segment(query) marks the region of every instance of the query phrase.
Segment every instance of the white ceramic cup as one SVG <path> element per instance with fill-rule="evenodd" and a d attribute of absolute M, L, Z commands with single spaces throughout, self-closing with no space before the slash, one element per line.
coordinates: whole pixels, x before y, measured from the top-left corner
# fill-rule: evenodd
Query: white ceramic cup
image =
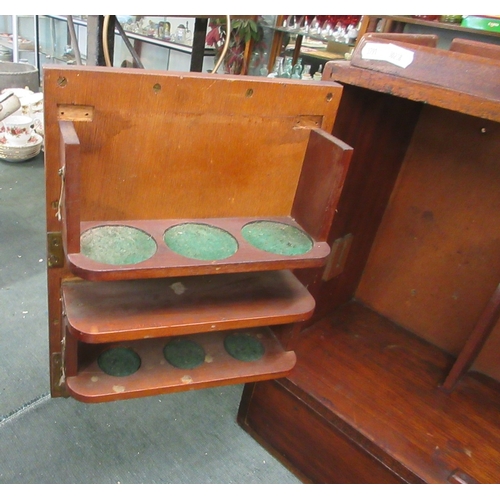
<path fill-rule="evenodd" d="M 6 93 L 0 93 L 0 120 L 3 120 L 9 116 L 16 114 L 23 114 L 19 112 L 21 107 L 21 103 L 19 99 L 15 94 L 11 93 L 10 94 Z"/>
<path fill-rule="evenodd" d="M 4 129 L 4 136 L 6 139 L 8 144 L 15 146 L 23 146 L 27 144 L 34 132 L 32 127 L 33 119 L 27 116 L 12 115 L 3 120 Z"/>

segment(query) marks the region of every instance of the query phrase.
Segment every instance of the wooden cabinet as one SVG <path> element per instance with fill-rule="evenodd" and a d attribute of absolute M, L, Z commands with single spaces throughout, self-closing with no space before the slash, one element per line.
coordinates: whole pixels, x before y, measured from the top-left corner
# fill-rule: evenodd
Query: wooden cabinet
<path fill-rule="evenodd" d="M 239 416 L 240 424 L 302 477 L 313 482 L 354 482 L 497 483 L 500 442 L 500 374 L 496 357 L 500 337 L 498 288 L 500 281 L 499 159 L 500 133 L 499 61 L 484 57 L 487 47 L 475 45 L 473 54 L 458 42 L 448 51 L 437 48 L 425 37 L 367 34 L 357 47 L 350 62 L 329 62 L 322 78 L 343 84 L 343 93 L 332 134 L 353 146 L 354 153 L 328 240 L 330 246 L 345 255 L 339 272 L 296 270 L 296 275 L 306 282 L 317 303 L 314 316 L 293 344 L 298 363 L 286 379 L 247 385 Z M 411 54 L 412 62 L 405 68 L 368 52 L 377 48 L 368 44 L 395 45 Z"/>
<path fill-rule="evenodd" d="M 330 135 L 342 90 L 335 82 L 281 82 L 248 77 L 158 72 L 128 69 L 46 66 L 44 74 L 46 141 L 48 280 L 52 396 L 70 395 L 84 402 L 98 402 L 280 377 L 290 372 L 297 358 L 288 345 L 316 305 L 305 285 L 292 273 L 293 269 L 323 266 L 331 251 L 327 239 L 353 149 Z"/>

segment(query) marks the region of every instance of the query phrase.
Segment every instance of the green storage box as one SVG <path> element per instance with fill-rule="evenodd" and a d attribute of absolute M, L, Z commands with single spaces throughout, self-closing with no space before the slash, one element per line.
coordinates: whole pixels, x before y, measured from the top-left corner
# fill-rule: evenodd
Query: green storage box
<path fill-rule="evenodd" d="M 463 27 L 472 28 L 480 30 L 492 31 L 496 32 L 500 32 L 500 18 L 485 17 L 479 16 L 466 16 L 462 21 L 461 26 Z"/>

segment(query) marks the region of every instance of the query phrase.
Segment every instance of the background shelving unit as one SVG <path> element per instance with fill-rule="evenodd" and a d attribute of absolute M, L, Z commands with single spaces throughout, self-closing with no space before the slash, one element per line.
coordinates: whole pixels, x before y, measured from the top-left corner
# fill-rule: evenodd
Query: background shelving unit
<path fill-rule="evenodd" d="M 496 32 L 475 29 L 464 27 L 457 23 L 450 23 L 440 22 L 436 20 L 427 20 L 409 16 L 384 16 L 370 15 L 367 30 L 368 32 L 391 33 L 422 34 L 434 34 L 438 36 L 438 48 L 448 49 L 454 38 L 468 39 L 491 44 L 500 44 L 500 33 Z"/>
<path fill-rule="evenodd" d="M 307 17 L 309 25 L 315 16 L 286 16 L 280 15 L 275 18 L 274 35 L 270 51 L 268 70 L 272 71 L 276 58 L 287 55 L 292 58 L 294 64 L 300 56 L 304 63 L 311 64 L 311 72 L 314 73 L 320 65 L 324 67 L 325 62 L 332 59 L 344 59 L 346 55 L 351 53 L 356 44 L 366 30 L 368 20 L 368 16 L 338 16 L 339 20 L 343 20 L 346 29 L 349 23 L 354 24 L 358 31 L 357 39 L 335 41 L 335 39 L 326 37 L 314 32 L 305 32 L 299 27 L 293 29 L 287 26 L 290 17 L 294 17 L 300 20 Z"/>

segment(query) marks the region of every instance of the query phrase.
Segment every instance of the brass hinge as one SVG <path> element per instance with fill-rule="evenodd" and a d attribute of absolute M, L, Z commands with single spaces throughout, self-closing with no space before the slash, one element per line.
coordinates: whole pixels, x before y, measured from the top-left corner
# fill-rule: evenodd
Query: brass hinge
<path fill-rule="evenodd" d="M 49 268 L 58 268 L 63 267 L 64 263 L 64 255 L 62 239 L 62 232 L 48 232 L 47 235 L 47 263 Z"/>

